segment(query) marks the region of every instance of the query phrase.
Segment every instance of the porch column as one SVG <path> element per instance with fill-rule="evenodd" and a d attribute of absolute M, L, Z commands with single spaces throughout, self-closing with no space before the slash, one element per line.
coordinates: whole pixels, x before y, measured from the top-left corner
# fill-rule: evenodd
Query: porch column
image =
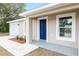
<path fill-rule="evenodd" d="M 78 42 L 77 42 L 78 43 L 78 56 L 79 56 L 79 31 L 78 31 Z M 78 23 L 78 26 L 79 26 L 79 23 Z M 78 27 L 78 30 L 79 30 L 79 27 Z M 78 19 L 79 20 L 79 19 Z"/>
<path fill-rule="evenodd" d="M 26 44 L 29 44 L 32 40 L 32 21 L 28 16 L 26 19 Z"/>

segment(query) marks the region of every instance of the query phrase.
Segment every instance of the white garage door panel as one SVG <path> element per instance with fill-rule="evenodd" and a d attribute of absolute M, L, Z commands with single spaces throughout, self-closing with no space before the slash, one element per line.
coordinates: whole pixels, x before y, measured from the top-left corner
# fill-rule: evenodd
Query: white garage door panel
<path fill-rule="evenodd" d="M 20 23 L 20 33 L 21 35 L 25 35 L 25 22 L 23 21 L 21 22 Z"/>
<path fill-rule="evenodd" d="M 25 24 L 26 26 L 25 22 L 22 22 L 22 27 L 23 25 L 22 32 L 23 30 L 23 35 L 25 35 L 25 31 L 26 33 L 25 28 Z"/>
<path fill-rule="evenodd" d="M 17 24 L 19 23 L 11 23 L 10 26 L 10 35 L 18 35 L 19 33 L 19 26 Z"/>

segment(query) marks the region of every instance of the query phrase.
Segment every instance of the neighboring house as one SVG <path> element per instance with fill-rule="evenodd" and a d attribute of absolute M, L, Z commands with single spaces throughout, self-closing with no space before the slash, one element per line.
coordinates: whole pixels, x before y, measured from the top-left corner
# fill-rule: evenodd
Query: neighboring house
<path fill-rule="evenodd" d="M 71 47 L 76 48 L 78 48 L 79 34 L 79 4 L 75 3 L 62 3 L 58 4 L 50 4 L 46 6 L 33 10 L 25 12 L 20 14 L 20 16 L 22 16 L 26 18 L 26 27 L 23 25 L 21 26 L 25 29 L 26 28 L 25 35 L 26 33 L 26 41 L 29 43 L 33 41 L 31 40 L 37 40 L 37 41 L 41 40 L 45 40 L 45 42 L 50 43 L 58 44 L 59 45 Z M 11 30 L 10 31 L 10 34 L 15 34 L 12 32 L 18 32 L 14 29 L 18 29 L 17 28 L 17 26 L 13 25 L 15 24 L 11 25 L 12 24 L 12 20 L 11 22 L 7 22 L 10 23 L 10 28 L 10 29 L 13 29 L 13 30 Z M 16 23 L 16 22 L 17 21 L 13 22 Z M 19 19 L 18 22 L 20 21 Z M 15 30 L 15 31 L 13 31 L 14 30 Z"/>

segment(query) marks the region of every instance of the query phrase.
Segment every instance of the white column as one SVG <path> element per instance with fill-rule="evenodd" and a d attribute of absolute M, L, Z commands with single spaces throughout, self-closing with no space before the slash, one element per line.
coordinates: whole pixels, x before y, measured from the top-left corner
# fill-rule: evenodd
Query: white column
<path fill-rule="evenodd" d="M 78 43 L 77 41 L 78 45 L 78 57 L 79 55 L 79 33 L 78 29 L 79 31 L 79 26 L 78 27 L 77 30 L 78 28 L 77 32 L 78 31 L 77 37 L 78 39 Z M 77 20 L 78 25 L 79 25 L 79 20 L 79 19 L 77 19 L 78 21 Z"/>
<path fill-rule="evenodd" d="M 79 31 L 78 32 L 78 57 L 79 55 Z M 79 28 L 77 29 L 79 30 Z"/>
<path fill-rule="evenodd" d="M 31 32 L 32 28 L 32 25 L 31 20 L 28 16 L 26 19 L 26 44 L 29 44 L 31 42 L 32 38 L 31 39 L 32 33 L 31 35 L 32 31 Z"/>
<path fill-rule="evenodd" d="M 78 56 L 79 56 L 79 31 L 78 31 L 79 30 L 79 27 L 77 28 L 78 30 L 77 30 L 78 31 L 78 35 L 77 35 L 78 36 L 78 42 L 77 43 L 78 43 Z M 78 26 L 79 26 L 79 23 L 78 23 Z M 76 19 L 79 20 L 79 19 Z"/>

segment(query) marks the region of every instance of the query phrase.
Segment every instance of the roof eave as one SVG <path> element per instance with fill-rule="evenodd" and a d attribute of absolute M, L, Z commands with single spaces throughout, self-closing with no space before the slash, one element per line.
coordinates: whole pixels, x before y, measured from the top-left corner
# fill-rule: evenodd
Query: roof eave
<path fill-rule="evenodd" d="M 26 18 L 20 18 L 22 19 L 11 20 L 13 21 L 9 21 L 6 23 L 12 23 L 22 21 L 26 20 Z"/>
<path fill-rule="evenodd" d="M 19 16 L 25 17 L 31 14 L 41 12 L 47 10 L 52 8 L 50 7 L 54 7 L 51 9 L 53 9 L 64 6 L 69 5 L 69 3 L 58 3 L 54 4 L 50 4 L 46 6 L 43 6 L 43 7 L 32 10 L 24 12 L 24 13 L 19 14 Z M 72 4 L 71 2 L 70 4 Z"/>

